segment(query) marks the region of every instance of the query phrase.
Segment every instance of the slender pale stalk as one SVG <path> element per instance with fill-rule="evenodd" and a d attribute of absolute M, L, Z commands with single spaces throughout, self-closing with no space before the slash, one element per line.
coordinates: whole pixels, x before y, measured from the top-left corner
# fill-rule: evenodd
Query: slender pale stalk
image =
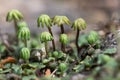
<path fill-rule="evenodd" d="M 52 43 L 53 47 L 53 51 L 55 51 L 56 50 L 54 38 L 53 37 Z M 52 36 L 53 36 L 53 35 L 52 31 L 50 27 L 48 27 L 48 30 Z"/>
<path fill-rule="evenodd" d="M 50 74 L 51 78 L 58 69 L 58 67 L 56 68 L 55 69 L 51 74 L 51 76 Z"/>

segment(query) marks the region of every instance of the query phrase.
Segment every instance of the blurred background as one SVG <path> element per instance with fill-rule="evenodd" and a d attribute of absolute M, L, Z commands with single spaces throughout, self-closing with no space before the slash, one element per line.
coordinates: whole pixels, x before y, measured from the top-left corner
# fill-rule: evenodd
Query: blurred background
<path fill-rule="evenodd" d="M 96 26 L 95 24 L 102 22 L 103 24 L 109 22 L 111 20 L 112 16 L 117 16 L 117 18 L 119 18 L 120 10 L 120 0 L 0 0 L 0 28 L 3 32 L 12 33 L 10 34 L 14 33 L 14 30 L 13 23 L 6 22 L 6 18 L 7 12 L 13 9 L 18 9 L 24 16 L 24 20 L 28 23 L 29 27 L 32 32 L 32 33 L 37 32 L 38 32 L 42 31 L 40 27 L 38 30 L 37 25 L 37 18 L 42 14 L 47 14 L 51 17 L 54 17 L 56 15 L 64 15 L 68 17 L 71 21 L 73 21 L 78 18 L 81 17 L 85 19 L 88 24 L 88 26 L 87 30 L 93 29 L 97 27 Z M 55 27 L 53 30 L 55 32 L 59 31 L 56 29 L 59 29 Z M 69 30 L 68 28 L 67 30 Z"/>

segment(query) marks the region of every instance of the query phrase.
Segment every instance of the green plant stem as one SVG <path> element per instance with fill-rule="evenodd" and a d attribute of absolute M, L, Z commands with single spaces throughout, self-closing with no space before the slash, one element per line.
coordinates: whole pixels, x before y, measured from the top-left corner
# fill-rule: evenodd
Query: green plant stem
<path fill-rule="evenodd" d="M 48 52 L 48 45 L 46 41 L 45 43 L 45 50 L 47 54 Z"/>
<path fill-rule="evenodd" d="M 26 60 L 26 64 L 29 64 L 29 60 Z"/>
<path fill-rule="evenodd" d="M 14 18 L 14 25 L 15 33 L 17 34 L 18 29 L 17 24 L 17 22 Z"/>
<path fill-rule="evenodd" d="M 53 47 L 53 51 L 55 51 L 56 50 L 54 38 L 53 37 L 52 43 Z M 53 36 L 53 35 L 52 31 L 50 27 L 48 27 L 48 29 L 51 35 Z"/>
<path fill-rule="evenodd" d="M 80 52 L 78 43 L 79 39 L 79 34 L 80 32 L 77 28 L 76 40 L 75 45 L 76 43 L 77 52 L 79 53 Z"/>
<path fill-rule="evenodd" d="M 24 40 L 24 44 L 26 48 L 27 46 L 27 40 Z"/>
<path fill-rule="evenodd" d="M 18 29 L 17 22 L 14 18 L 14 26 L 16 37 L 17 45 L 19 42 L 19 41 L 17 37 L 17 36 Z"/>
<path fill-rule="evenodd" d="M 65 46 L 62 42 L 61 44 L 61 49 L 64 53 L 65 51 Z"/>
<path fill-rule="evenodd" d="M 64 28 L 62 23 L 60 27 L 61 29 L 61 34 L 65 33 L 64 32 Z"/>
<path fill-rule="evenodd" d="M 50 74 L 51 78 L 58 69 L 58 66 L 51 74 L 51 76 Z"/>
<path fill-rule="evenodd" d="M 65 51 L 65 46 L 62 42 L 61 44 L 61 49 L 64 53 Z M 61 34 L 65 33 L 64 32 L 64 28 L 62 23 L 60 27 L 61 29 Z"/>

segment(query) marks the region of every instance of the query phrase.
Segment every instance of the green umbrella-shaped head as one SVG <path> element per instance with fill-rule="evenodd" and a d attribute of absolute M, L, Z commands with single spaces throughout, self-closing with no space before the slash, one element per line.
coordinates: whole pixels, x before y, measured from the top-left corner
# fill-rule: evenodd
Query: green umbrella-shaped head
<path fill-rule="evenodd" d="M 40 25 L 40 23 L 43 28 L 46 24 L 47 27 L 51 27 L 52 26 L 52 22 L 51 18 L 47 15 L 45 14 L 43 14 L 39 16 L 37 20 L 38 28 Z"/>
<path fill-rule="evenodd" d="M 61 34 L 60 37 L 59 41 L 64 44 L 67 44 L 68 40 L 68 36 L 65 34 Z"/>
<path fill-rule="evenodd" d="M 9 22 L 13 20 L 17 20 L 18 21 L 22 19 L 23 19 L 23 15 L 21 14 L 22 13 L 17 10 L 12 10 L 7 13 L 6 21 L 10 21 Z"/>
<path fill-rule="evenodd" d="M 97 32 L 95 31 L 91 31 L 87 37 L 87 39 L 89 43 L 90 44 L 94 44 L 96 41 L 97 43 L 97 41 L 99 38 L 99 36 Z"/>
<path fill-rule="evenodd" d="M 26 27 L 24 27 L 20 29 L 17 34 L 18 39 L 25 40 L 29 40 L 30 38 L 30 30 Z"/>
<path fill-rule="evenodd" d="M 19 22 L 17 26 L 18 26 L 19 30 L 20 29 L 24 27 L 28 27 L 27 23 L 23 21 L 24 22 Z"/>
<path fill-rule="evenodd" d="M 20 52 L 20 57 L 25 60 L 29 60 L 30 56 L 30 50 L 27 48 L 22 48 Z"/>
<path fill-rule="evenodd" d="M 45 42 L 53 40 L 53 36 L 48 32 L 42 32 L 40 36 L 40 38 L 41 42 Z"/>
<path fill-rule="evenodd" d="M 76 20 L 75 20 L 73 24 L 72 23 L 72 28 L 75 30 L 81 30 L 79 31 L 86 29 L 86 23 L 84 19 L 80 18 Z"/>
<path fill-rule="evenodd" d="M 70 20 L 65 16 L 55 16 L 53 19 L 53 24 L 55 25 L 58 24 L 56 25 L 60 26 L 64 24 L 70 25 Z"/>

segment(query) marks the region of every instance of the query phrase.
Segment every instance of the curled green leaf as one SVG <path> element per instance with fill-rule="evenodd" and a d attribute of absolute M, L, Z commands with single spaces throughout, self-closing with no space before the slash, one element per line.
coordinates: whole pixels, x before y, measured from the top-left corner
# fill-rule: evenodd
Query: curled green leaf
<path fill-rule="evenodd" d="M 43 14 L 39 16 L 37 21 L 38 27 L 41 26 L 43 29 L 44 27 L 45 24 L 46 26 L 47 27 L 51 27 L 52 26 L 52 22 L 51 18 L 47 15 L 45 14 Z M 42 25 L 40 25 L 40 24 L 41 24 Z"/>
<path fill-rule="evenodd" d="M 48 32 L 43 32 L 42 34 L 41 32 L 40 38 L 41 42 L 44 42 L 53 40 L 53 39 L 52 35 Z"/>
<path fill-rule="evenodd" d="M 57 24 L 59 26 L 65 24 L 70 25 L 71 22 L 70 21 L 66 16 L 55 16 L 53 19 L 53 24 L 56 25 Z"/>
<path fill-rule="evenodd" d="M 8 12 L 6 19 L 6 21 L 10 21 L 9 22 L 13 20 L 17 20 L 18 21 L 22 19 L 23 19 L 23 15 L 17 10 L 12 10 Z"/>

